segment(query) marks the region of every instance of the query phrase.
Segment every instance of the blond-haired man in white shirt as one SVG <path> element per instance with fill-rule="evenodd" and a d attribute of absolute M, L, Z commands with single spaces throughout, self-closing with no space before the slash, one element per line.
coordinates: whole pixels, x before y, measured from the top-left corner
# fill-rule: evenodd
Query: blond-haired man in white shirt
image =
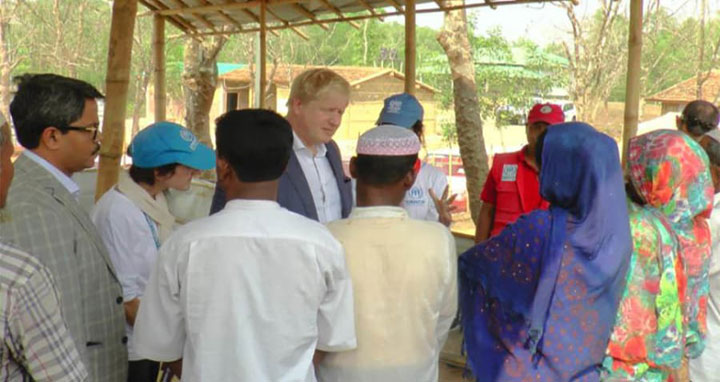
<path fill-rule="evenodd" d="M 370 130 L 359 138 L 356 155 L 350 163 L 350 172 L 357 180 L 357 205 L 348 218 L 330 223 L 328 227 L 345 248 L 348 266 L 355 290 L 355 317 L 358 347 L 353 351 L 329 354 L 318 366 L 318 378 L 324 382 L 354 382 L 358 381 L 397 382 L 430 382 L 438 380 L 438 358 L 457 308 L 455 242 L 449 231 L 441 223 L 411 219 L 400 205 L 408 189 L 412 186 L 420 166 L 417 156 L 420 146 L 419 138 L 410 130 L 396 126 L 384 125 Z"/>
<path fill-rule="evenodd" d="M 297 381 L 312 382 L 316 380 L 313 359 L 316 353 L 345 351 L 356 347 L 352 291 L 342 248 L 323 225 L 282 208 L 276 201 L 278 180 L 285 168 L 292 149 L 292 132 L 287 121 L 270 110 L 240 110 L 227 113 L 218 119 L 216 132 L 218 181 L 226 192 L 228 202 L 223 210 L 209 217 L 192 222 L 175 231 L 161 248 L 140 307 L 135 327 L 135 351 L 144 358 L 162 361 L 175 361 L 182 358 L 182 381 Z"/>

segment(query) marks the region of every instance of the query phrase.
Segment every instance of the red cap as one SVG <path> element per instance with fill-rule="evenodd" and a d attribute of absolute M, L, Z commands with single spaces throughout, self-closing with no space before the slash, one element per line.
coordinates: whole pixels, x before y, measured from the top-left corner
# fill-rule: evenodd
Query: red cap
<path fill-rule="evenodd" d="M 537 122 L 545 122 L 550 125 L 562 123 L 565 121 L 565 117 L 561 107 L 556 104 L 547 103 L 543 104 L 535 104 L 530 111 L 528 115 L 527 122 L 529 125 Z"/>

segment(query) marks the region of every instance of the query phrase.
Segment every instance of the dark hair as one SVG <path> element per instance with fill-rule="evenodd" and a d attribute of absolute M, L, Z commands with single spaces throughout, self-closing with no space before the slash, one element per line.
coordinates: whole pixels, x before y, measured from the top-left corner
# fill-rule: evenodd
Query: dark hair
<path fill-rule="evenodd" d="M 681 118 L 685 124 L 689 133 L 695 137 L 699 137 L 713 129 L 718 127 L 718 119 L 719 115 L 718 108 L 712 103 L 702 100 L 695 100 L 686 105 L 682 112 Z"/>
<path fill-rule="evenodd" d="M 537 139 L 535 146 L 535 158 L 538 169 L 541 167 L 542 161 L 542 153 L 544 145 L 544 141 L 547 133 L 547 129 L 540 134 L 540 135 Z"/>
<path fill-rule="evenodd" d="M 411 128 L 413 132 L 417 135 L 421 143 L 425 142 L 424 141 L 423 126 L 424 128 L 423 122 L 422 120 L 418 120 Z"/>
<path fill-rule="evenodd" d="M 714 139 L 709 137 L 706 137 L 701 141 L 701 145 L 706 153 L 708 157 L 710 162 L 713 166 L 720 167 L 720 143 Z"/>
<path fill-rule="evenodd" d="M 250 109 L 228 111 L 216 120 L 216 136 L 217 156 L 227 160 L 239 179 L 244 182 L 260 182 L 278 179 L 285 170 L 292 151 L 293 135 L 289 122 L 278 114 L 269 110 Z"/>
<path fill-rule="evenodd" d="M 155 176 L 155 171 L 157 170 L 159 176 L 162 176 L 174 173 L 175 170 L 179 163 L 172 163 L 161 166 L 153 168 L 142 168 L 132 165 L 129 170 L 129 174 L 132 180 L 136 183 L 143 183 L 151 186 L 155 184 L 156 177 Z"/>
<path fill-rule="evenodd" d="M 362 155 L 357 155 L 355 162 L 356 175 L 358 179 L 365 183 L 376 186 L 387 185 L 393 184 L 399 181 L 412 170 L 418 156 L 416 154 L 404 156 L 384 156 Z"/>
<path fill-rule="evenodd" d="M 10 105 L 10 111 L 18 140 L 21 145 L 28 149 L 35 149 L 39 144 L 41 135 L 46 128 L 52 126 L 58 127 L 67 126 L 71 123 L 81 118 L 85 107 L 85 100 L 104 97 L 95 87 L 86 82 L 53 74 L 26 74 L 13 78 L 17 86 L 17 91 Z"/>
<path fill-rule="evenodd" d="M 628 197 L 636 204 L 641 206 L 646 204 L 646 203 L 632 183 L 628 180 L 626 184 L 625 182 L 625 190 Z"/>

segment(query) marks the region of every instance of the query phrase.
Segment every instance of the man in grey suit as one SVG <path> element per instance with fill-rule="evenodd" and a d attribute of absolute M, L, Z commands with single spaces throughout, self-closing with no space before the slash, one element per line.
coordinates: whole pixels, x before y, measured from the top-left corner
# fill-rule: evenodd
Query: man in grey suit
<path fill-rule="evenodd" d="M 99 124 L 96 99 L 103 97 L 93 86 L 82 81 L 50 74 L 23 75 L 17 79 L 18 90 L 10 106 L 17 139 L 26 150 L 15 161 L 15 180 L 10 189 L 4 221 L 0 222 L 0 232 L 10 243 L 31 253 L 49 269 L 56 282 L 60 295 L 63 313 L 72 337 L 89 372 L 91 381 L 125 382 L 127 375 L 127 356 L 122 291 L 108 254 L 88 215 L 77 202 L 79 187 L 71 178 L 74 173 L 92 166 L 100 147 Z"/>
<path fill-rule="evenodd" d="M 349 102 L 350 86 L 348 82 L 336 73 L 325 68 L 307 70 L 296 77 L 292 84 L 288 102 L 288 113 L 286 117 L 292 127 L 294 138 L 293 150 L 286 170 L 279 180 L 278 203 L 289 210 L 314 220 L 325 223 L 347 217 L 352 207 L 352 195 L 350 179 L 344 174 L 340 152 L 332 137 L 340 125 L 343 114 Z M 218 187 L 213 198 L 211 214 L 221 210 L 225 204 L 225 193 Z"/>

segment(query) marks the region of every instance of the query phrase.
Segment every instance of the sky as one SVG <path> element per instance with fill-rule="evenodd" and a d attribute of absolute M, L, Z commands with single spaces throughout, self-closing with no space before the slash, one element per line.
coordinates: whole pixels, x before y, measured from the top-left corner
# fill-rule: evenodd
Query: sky
<path fill-rule="evenodd" d="M 498 7 L 494 10 L 488 7 L 481 7 L 468 10 L 477 15 L 479 23 L 476 33 L 483 33 L 493 28 L 499 27 L 506 38 L 512 41 L 522 37 L 528 38 L 542 46 L 552 42 L 569 38 L 570 25 L 565 10 L 550 3 L 538 3 L 534 4 L 508 5 Z M 660 0 L 660 4 L 681 18 L 697 14 L 699 6 L 699 0 Z M 438 29 L 442 26 L 443 20 L 442 12 L 416 15 L 418 25 Z M 581 16 L 588 16 L 594 13 L 598 8 L 599 0 L 580 0 L 575 13 Z M 720 10 L 720 1 L 714 0 L 707 0 L 710 13 L 717 15 Z M 403 17 L 392 17 L 385 20 L 403 23 Z M 625 12 L 627 12 L 629 1 L 624 0 Z M 417 8 L 427 8 L 429 4 L 420 4 Z M 477 4 L 478 0 L 465 0 Z"/>

